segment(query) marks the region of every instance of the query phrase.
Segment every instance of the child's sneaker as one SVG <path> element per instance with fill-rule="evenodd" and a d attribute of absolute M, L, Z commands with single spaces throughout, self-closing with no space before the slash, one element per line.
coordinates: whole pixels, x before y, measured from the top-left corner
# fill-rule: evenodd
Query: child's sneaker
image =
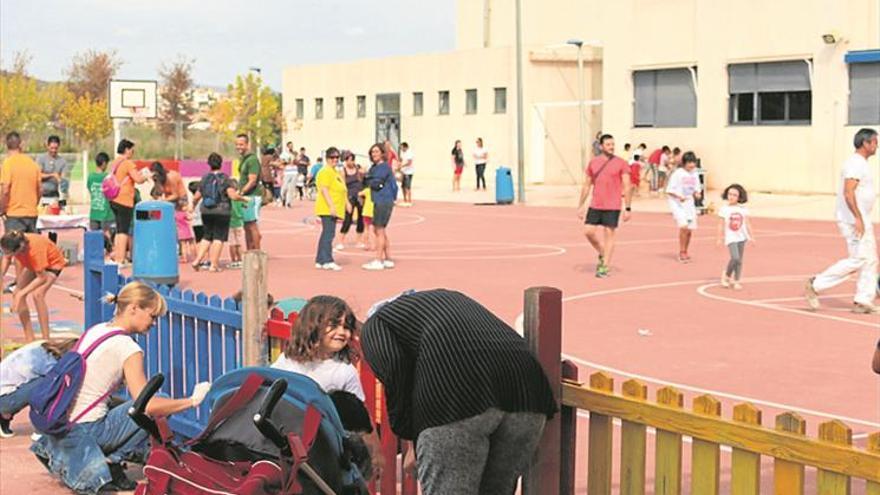
<path fill-rule="evenodd" d="M 880 313 L 880 307 L 870 304 L 854 303 L 854 308 L 853 306 L 852 312 L 858 314 L 876 314 Z"/>
<path fill-rule="evenodd" d="M 738 281 L 734 281 L 732 284 L 732 289 L 735 290 L 742 290 L 743 287 L 742 286 Z"/>
<path fill-rule="evenodd" d="M 11 421 L 11 418 L 6 418 L 0 417 L 0 438 L 12 438 L 15 434 L 11 429 L 10 425 Z"/>
<path fill-rule="evenodd" d="M 322 268 L 325 270 L 335 271 L 339 271 L 343 268 L 334 262 L 329 262 L 331 263 L 327 263 L 323 264 Z"/>
<path fill-rule="evenodd" d="M 385 269 L 390 269 L 395 267 L 395 263 L 391 260 L 387 260 L 387 259 L 382 262 Z"/>
<path fill-rule="evenodd" d="M 806 281 L 805 286 L 805 290 L 804 294 L 809 306 L 811 310 L 817 310 L 820 306 L 818 295 L 816 291 L 813 286 L 814 278 L 811 278 Z"/>
<path fill-rule="evenodd" d="M 374 271 L 384 270 L 385 266 L 383 262 L 379 260 L 374 260 L 362 265 L 363 269 Z"/>
<path fill-rule="evenodd" d="M 595 275 L 596 278 L 607 278 L 609 275 L 609 270 L 607 266 L 603 264 L 598 266 Z"/>
<path fill-rule="evenodd" d="M 315 268 L 320 270 L 324 268 L 324 265 L 320 263 L 316 263 L 315 266 Z"/>
<path fill-rule="evenodd" d="M 725 269 L 722 273 L 721 280 L 721 286 L 725 288 L 729 288 L 731 284 L 730 285 L 730 281 Z"/>

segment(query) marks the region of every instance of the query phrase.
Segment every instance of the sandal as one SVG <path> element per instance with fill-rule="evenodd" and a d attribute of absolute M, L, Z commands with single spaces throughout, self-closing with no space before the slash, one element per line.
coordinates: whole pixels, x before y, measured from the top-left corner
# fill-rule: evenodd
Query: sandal
<path fill-rule="evenodd" d="M 193 269 L 193 270 L 197 272 L 201 270 L 201 265 L 197 262 L 195 262 L 191 264 L 191 266 Z"/>

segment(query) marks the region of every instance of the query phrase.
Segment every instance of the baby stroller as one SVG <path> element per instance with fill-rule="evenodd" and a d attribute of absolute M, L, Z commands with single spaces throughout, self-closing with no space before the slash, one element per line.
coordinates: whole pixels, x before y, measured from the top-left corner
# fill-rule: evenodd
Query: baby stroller
<path fill-rule="evenodd" d="M 153 376 L 128 412 L 133 420 L 151 436 L 152 448 L 144 468 L 145 480 L 139 484 L 135 495 L 156 495 L 169 493 L 189 495 L 338 494 L 368 494 L 366 486 L 348 451 L 343 428 L 332 402 L 314 381 L 302 375 L 268 368 L 246 368 L 228 373 L 214 382 L 205 403 L 211 406 L 211 414 L 207 425 L 200 435 L 186 443 L 187 449 L 172 443 L 172 437 L 165 418 L 150 419 L 144 412 L 147 403 L 160 387 L 164 379 L 162 375 Z"/>

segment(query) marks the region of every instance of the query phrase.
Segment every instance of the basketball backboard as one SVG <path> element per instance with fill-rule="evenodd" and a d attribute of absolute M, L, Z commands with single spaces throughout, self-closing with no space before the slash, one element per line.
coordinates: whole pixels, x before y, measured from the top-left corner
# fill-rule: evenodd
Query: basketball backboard
<path fill-rule="evenodd" d="M 109 115 L 111 119 L 141 119 L 157 117 L 157 82 L 146 80 L 111 80 L 109 87 Z"/>

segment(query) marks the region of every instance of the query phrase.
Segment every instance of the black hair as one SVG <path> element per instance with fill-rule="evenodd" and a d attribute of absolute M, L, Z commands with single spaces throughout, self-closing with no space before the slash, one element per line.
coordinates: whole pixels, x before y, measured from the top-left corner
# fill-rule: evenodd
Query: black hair
<path fill-rule="evenodd" d="M 345 430 L 350 431 L 369 433 L 373 431 L 372 421 L 364 404 L 358 397 L 349 392 L 341 390 L 335 390 L 329 394 L 339 415 L 340 419 Z"/>
<path fill-rule="evenodd" d="M 325 156 L 329 157 L 334 154 L 339 155 L 341 155 L 340 151 L 335 147 L 331 146 L 325 150 Z"/>
<path fill-rule="evenodd" d="M 382 143 L 377 142 L 371 146 L 368 151 L 368 157 L 372 162 L 372 154 L 371 156 L 372 149 L 377 148 L 381 154 L 379 162 L 375 163 L 380 163 L 385 161 L 386 152 Z"/>
<path fill-rule="evenodd" d="M 746 190 L 740 184 L 734 183 L 725 188 L 721 196 L 723 200 L 728 200 L 728 193 L 731 189 L 735 189 L 739 192 L 739 196 L 738 203 L 743 204 L 748 201 L 748 196 Z"/>
<path fill-rule="evenodd" d="M 242 133 L 237 135 L 236 134 L 236 139 L 241 138 L 245 140 L 245 142 L 249 142 L 249 138 L 247 134 Z"/>
<path fill-rule="evenodd" d="M 631 147 L 631 144 L 629 143 L 625 143 L 624 145 L 624 149 L 625 151 L 629 151 Z"/>
<path fill-rule="evenodd" d="M 409 146 L 407 142 L 402 142 L 400 146 L 403 147 L 404 147 L 408 148 Z"/>
<path fill-rule="evenodd" d="M 663 145 L 661 149 L 662 152 L 670 152 L 670 148 L 666 145 Z"/>
<path fill-rule="evenodd" d="M 150 169 L 154 174 L 154 181 L 158 184 L 164 186 L 167 181 L 167 171 L 161 162 L 155 161 L 150 165 Z"/>
<path fill-rule="evenodd" d="M 681 165 L 683 166 L 687 163 L 697 163 L 697 157 L 693 151 L 686 151 L 682 156 Z"/>
<path fill-rule="evenodd" d="M 55 135 L 50 135 L 47 140 L 47 145 L 55 143 L 60 145 L 61 141 L 59 136 Z"/>
<path fill-rule="evenodd" d="M 648 148 L 646 147 L 648 146 L 644 143 L 640 143 L 639 146 L 640 147 L 644 149 Z"/>
<path fill-rule="evenodd" d="M 103 168 L 110 160 L 110 158 L 107 153 L 103 152 L 98 152 L 95 158 L 96 164 L 96 165 Z"/>
<path fill-rule="evenodd" d="M 602 143 L 603 145 L 605 141 L 609 139 L 613 139 L 613 136 L 609 134 L 602 134 L 599 140 L 600 146 Z"/>
<path fill-rule="evenodd" d="M 878 135 L 877 131 L 869 128 L 862 128 L 855 134 L 853 143 L 856 149 L 860 149 L 866 142 L 871 141 L 874 137 Z"/>
<path fill-rule="evenodd" d="M 208 157 L 207 161 L 209 168 L 213 171 L 220 170 L 222 166 L 223 161 L 222 156 L 217 153 L 211 153 Z"/>
<path fill-rule="evenodd" d="M 16 253 L 21 247 L 27 243 L 25 233 L 19 230 L 9 230 L 0 239 L 0 249 L 7 253 Z"/>
<path fill-rule="evenodd" d="M 194 194 L 200 190 L 200 182 L 198 181 L 192 181 L 187 186 L 190 193 Z"/>
<path fill-rule="evenodd" d="M 673 155 L 676 155 L 681 153 L 681 149 L 679 147 L 675 147 L 672 151 Z"/>
<path fill-rule="evenodd" d="M 286 145 L 290 145 L 294 143 L 292 141 L 288 141 L 286 144 Z"/>
<path fill-rule="evenodd" d="M 18 132 L 12 131 L 7 134 L 5 140 L 7 149 L 12 150 L 18 150 L 21 145 L 21 138 Z"/>
<path fill-rule="evenodd" d="M 272 155 L 275 153 L 275 149 L 272 147 L 265 147 L 262 154 L 265 155 Z"/>
<path fill-rule="evenodd" d="M 117 154 L 124 154 L 128 150 L 134 148 L 135 143 L 127 139 L 123 139 L 118 143 L 117 150 Z"/>
<path fill-rule="evenodd" d="M 306 148 L 305 147 L 301 147 L 300 150 L 301 151 L 306 151 Z"/>

